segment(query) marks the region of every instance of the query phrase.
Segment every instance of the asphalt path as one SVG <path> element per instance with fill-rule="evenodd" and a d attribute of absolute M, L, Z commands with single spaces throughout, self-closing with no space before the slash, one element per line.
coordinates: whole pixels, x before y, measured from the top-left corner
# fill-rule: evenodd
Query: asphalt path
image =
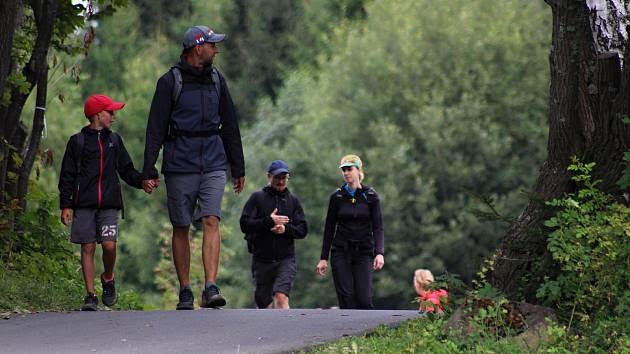
<path fill-rule="evenodd" d="M 201 309 L 193 311 L 118 311 L 43 313 L 19 315 L 0 321 L 0 353 L 200 353 L 278 353 L 305 350 L 313 346 L 345 337 L 363 334 L 380 325 L 395 326 L 406 320 L 420 316 L 419 311 L 377 310 L 331 310 L 309 309 L 273 310 L 239 309 Z"/>

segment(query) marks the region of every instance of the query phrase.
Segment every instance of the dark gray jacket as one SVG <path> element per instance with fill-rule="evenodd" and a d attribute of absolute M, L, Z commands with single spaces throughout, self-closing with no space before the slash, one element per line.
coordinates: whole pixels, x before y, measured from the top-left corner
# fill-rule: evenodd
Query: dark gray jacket
<path fill-rule="evenodd" d="M 162 169 L 162 173 L 195 173 L 227 170 L 229 164 L 231 174 L 234 178 L 244 176 L 244 160 L 240 132 L 234 106 L 225 80 L 219 72 L 220 98 L 212 81 L 212 67 L 208 66 L 203 71 L 191 66 L 182 60 L 177 65 L 181 70 L 183 82 L 181 93 L 177 102 L 173 102 L 172 94 L 174 79 L 170 71 L 164 74 L 158 81 L 150 110 L 146 133 L 143 174 L 147 178 L 157 178 L 158 174 L 155 165 L 160 149 L 164 145 Z M 189 133 L 184 135 L 169 134 L 175 128 Z M 190 132 L 206 132 L 198 136 L 190 136 Z M 217 134 L 206 134 L 215 130 Z"/>

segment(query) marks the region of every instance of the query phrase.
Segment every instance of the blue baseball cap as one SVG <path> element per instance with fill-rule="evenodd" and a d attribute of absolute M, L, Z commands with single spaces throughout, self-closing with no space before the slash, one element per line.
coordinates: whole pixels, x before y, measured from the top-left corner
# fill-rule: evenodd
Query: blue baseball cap
<path fill-rule="evenodd" d="M 287 163 L 281 160 L 275 160 L 273 161 L 272 161 L 268 168 L 267 172 L 272 175 L 277 175 L 283 173 L 289 173 L 289 167 Z"/>
<path fill-rule="evenodd" d="M 224 40 L 226 36 L 225 34 L 220 34 L 216 33 L 210 28 L 206 26 L 201 25 L 197 25 L 188 29 L 185 33 L 182 42 L 184 49 L 188 49 L 207 42 L 214 43 L 220 42 Z"/>

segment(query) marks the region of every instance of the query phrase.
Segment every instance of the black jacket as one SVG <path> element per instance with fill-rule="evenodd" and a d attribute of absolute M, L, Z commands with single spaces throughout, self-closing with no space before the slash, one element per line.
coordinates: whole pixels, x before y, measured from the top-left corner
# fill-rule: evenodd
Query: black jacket
<path fill-rule="evenodd" d="M 74 208 L 122 209 L 123 205 L 121 188 L 118 175 L 128 184 L 136 188 L 142 188 L 142 178 L 140 173 L 136 170 L 120 136 L 115 144 L 110 137 L 112 133 L 109 129 L 95 130 L 85 127 L 81 131 L 84 136 L 83 149 L 80 153 L 76 134 L 69 139 L 62 162 L 58 187 L 60 194 L 60 208 Z M 80 155 L 80 172 L 77 176 L 77 159 Z"/>
<path fill-rule="evenodd" d="M 159 78 L 150 109 L 146 133 L 143 174 L 147 178 L 157 178 L 158 174 L 155 166 L 160 150 L 164 145 L 162 173 L 194 173 L 226 170 L 229 162 L 232 178 L 245 176 L 243 150 L 236 112 L 224 77 L 219 72 L 220 88 L 220 98 L 216 94 L 216 89 L 212 81 L 212 67 L 208 66 L 203 71 L 191 66 L 182 59 L 177 65 L 181 71 L 183 82 L 181 94 L 177 102 L 173 103 L 172 91 L 174 86 L 174 76 L 170 70 Z M 202 137 L 179 136 L 175 137 L 168 136 L 169 123 L 177 125 L 179 129 L 192 131 L 215 130 L 220 124 L 220 134 Z"/>
<path fill-rule="evenodd" d="M 257 259 L 265 261 L 274 261 L 281 260 L 294 255 L 294 239 L 304 239 L 307 234 L 307 225 L 301 202 L 286 189 L 279 193 L 268 185 L 260 191 L 253 193 L 245 205 L 240 220 L 241 229 L 253 245 L 252 253 Z M 276 207 L 278 210 L 277 214 L 288 216 L 290 220 L 285 226 L 285 234 L 275 234 L 269 230 L 275 225 L 270 215 Z"/>
<path fill-rule="evenodd" d="M 327 260 L 331 249 L 342 251 L 350 250 L 370 255 L 384 254 L 384 230 L 379 197 L 375 190 L 366 185 L 356 190 L 354 198 L 345 190 L 344 185 L 333 193 L 330 197 L 323 238 L 322 248 L 320 259 Z"/>

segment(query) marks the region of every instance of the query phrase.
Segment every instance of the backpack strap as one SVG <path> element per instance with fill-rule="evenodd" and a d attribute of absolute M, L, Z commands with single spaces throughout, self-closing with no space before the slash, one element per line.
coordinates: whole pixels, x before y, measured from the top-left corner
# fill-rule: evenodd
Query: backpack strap
<path fill-rule="evenodd" d="M 183 80 L 180 67 L 175 66 L 170 69 L 174 79 L 171 98 L 173 105 L 177 103 L 181 94 L 182 89 L 183 85 Z M 220 100 L 221 94 L 221 86 L 219 74 L 217 69 L 213 67 L 211 74 L 213 83 L 216 91 Z"/>
<path fill-rule="evenodd" d="M 171 100 L 173 105 L 175 105 L 179 99 L 183 85 L 183 80 L 182 76 L 181 71 L 178 67 L 175 66 L 171 68 L 171 72 L 174 80 L 172 90 L 172 95 Z"/>
<path fill-rule="evenodd" d="M 219 99 L 220 101 L 221 93 L 221 89 L 220 91 L 221 86 L 218 71 L 217 69 L 213 67 L 212 70 L 211 76 Z"/>

